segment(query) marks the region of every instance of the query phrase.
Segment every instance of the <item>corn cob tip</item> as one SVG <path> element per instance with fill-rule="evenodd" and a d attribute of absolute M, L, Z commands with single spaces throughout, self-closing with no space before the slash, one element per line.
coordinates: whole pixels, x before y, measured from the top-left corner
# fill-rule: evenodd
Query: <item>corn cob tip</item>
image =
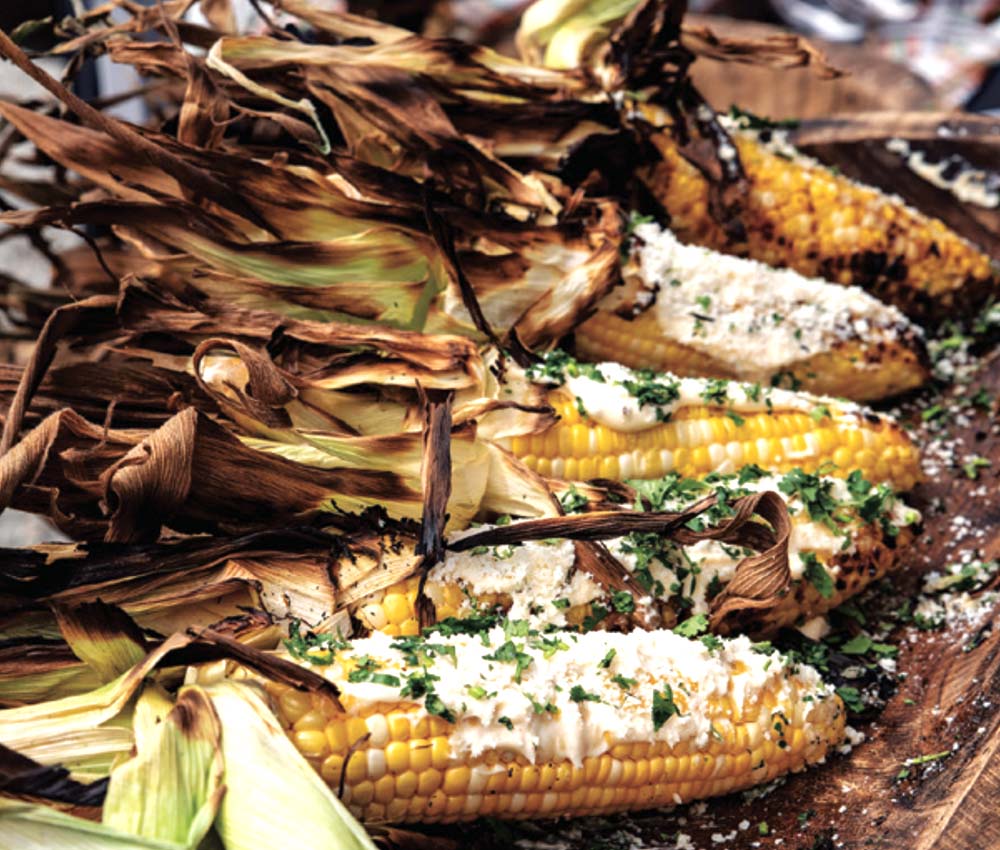
<path fill-rule="evenodd" d="M 867 401 L 898 394 L 918 387 L 929 378 L 929 361 L 921 330 L 898 311 L 855 286 L 847 287 L 804 276 L 791 269 L 775 269 L 754 260 L 722 254 L 700 246 L 682 244 L 673 233 L 651 222 L 634 226 L 631 256 L 623 272 L 627 284 L 605 298 L 596 314 L 575 331 L 576 353 L 589 361 L 612 360 L 634 368 L 648 368 L 683 375 L 724 378 L 769 384 L 774 378 L 792 380 L 810 392 Z"/>

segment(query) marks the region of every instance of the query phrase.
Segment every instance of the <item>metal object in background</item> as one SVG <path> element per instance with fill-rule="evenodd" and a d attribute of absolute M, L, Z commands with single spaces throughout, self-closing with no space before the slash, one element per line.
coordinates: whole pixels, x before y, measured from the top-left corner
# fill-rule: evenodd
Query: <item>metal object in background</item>
<path fill-rule="evenodd" d="M 853 21 L 843 17 L 835 11 L 823 0 L 771 0 L 775 10 L 787 25 L 806 35 L 834 42 L 858 42 L 864 38 L 866 28 L 863 21 Z"/>

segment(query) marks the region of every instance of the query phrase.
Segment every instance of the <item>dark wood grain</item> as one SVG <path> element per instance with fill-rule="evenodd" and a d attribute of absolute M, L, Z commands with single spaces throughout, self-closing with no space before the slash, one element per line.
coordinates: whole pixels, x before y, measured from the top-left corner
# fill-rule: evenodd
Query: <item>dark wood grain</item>
<path fill-rule="evenodd" d="M 868 46 L 819 42 L 814 40 L 835 67 L 848 73 L 836 79 L 823 79 L 807 68 L 777 69 L 742 65 L 701 58 L 692 66 L 692 76 L 699 89 L 716 109 L 725 111 L 733 104 L 773 119 L 806 118 L 844 114 L 867 110 L 934 109 L 935 98 L 931 87 L 903 66 L 877 55 Z M 687 22 L 707 24 L 720 35 L 760 38 L 788 32 L 783 27 L 713 15 L 687 15 Z"/>

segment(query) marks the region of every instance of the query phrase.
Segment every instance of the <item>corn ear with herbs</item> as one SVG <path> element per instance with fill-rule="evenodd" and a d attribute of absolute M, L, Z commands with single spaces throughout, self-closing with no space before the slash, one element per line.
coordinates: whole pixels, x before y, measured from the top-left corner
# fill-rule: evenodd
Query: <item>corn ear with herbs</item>
<path fill-rule="evenodd" d="M 378 634 L 338 646 L 329 665 L 316 667 L 341 690 L 340 705 L 281 687 L 270 689 L 280 717 L 294 743 L 332 787 L 340 788 L 347 807 L 364 822 L 452 822 L 480 817 L 517 818 L 604 814 L 684 803 L 749 787 L 815 763 L 842 739 L 845 719 L 842 705 L 810 668 L 787 666 L 754 653 L 747 638 L 720 641 L 715 650 L 667 631 L 630 633 L 593 632 L 578 636 L 528 630 L 520 637 L 506 637 L 502 624 L 474 634 L 431 634 L 424 638 L 393 639 Z"/>
<path fill-rule="evenodd" d="M 539 380 L 561 385 L 551 389 L 547 398 L 560 420 L 546 430 L 501 441 L 518 459 L 543 476 L 567 480 L 656 478 L 673 472 L 683 477 L 702 477 L 713 472 L 730 472 L 753 463 L 771 472 L 784 473 L 798 467 L 812 473 L 822 469 L 844 477 L 856 469 L 872 483 L 888 483 L 900 492 L 911 489 L 921 477 L 918 448 L 892 418 L 842 400 L 717 379 L 676 378 L 672 375 L 644 370 L 632 371 L 613 363 L 582 365 L 558 352 L 534 373 Z"/>

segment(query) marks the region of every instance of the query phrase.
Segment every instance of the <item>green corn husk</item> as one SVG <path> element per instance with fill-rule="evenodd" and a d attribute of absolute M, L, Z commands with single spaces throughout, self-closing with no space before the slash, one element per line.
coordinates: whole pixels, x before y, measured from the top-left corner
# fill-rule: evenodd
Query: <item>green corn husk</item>
<path fill-rule="evenodd" d="M 218 716 L 222 732 L 222 750 L 225 767 L 223 778 L 226 789 L 214 827 L 227 850 L 254 850 L 262 846 L 282 846 L 293 828 L 297 841 L 307 847 L 336 847 L 345 850 L 374 850 L 375 845 L 364 830 L 293 745 L 260 694 L 245 683 L 222 681 L 206 686 L 205 692 Z"/>
<path fill-rule="evenodd" d="M 212 681 L 211 673 L 204 679 L 210 684 L 182 687 L 175 699 L 155 685 L 144 686 L 131 717 L 130 739 L 136 744 L 131 756 L 112 765 L 100 824 L 43 806 L 0 799 L 0 848 L 6 850 L 40 848 L 186 850 L 241 850 L 266 844 L 278 847 L 293 830 L 312 846 L 375 850 L 373 842 L 292 744 L 254 685 L 246 681 Z M 99 718 L 85 712 L 82 716 L 63 715 L 63 727 L 80 729 Z M 74 755 L 71 740 L 52 756 L 59 763 L 71 762 Z M 141 672 L 150 673 L 153 667 L 144 662 Z"/>
<path fill-rule="evenodd" d="M 545 0 L 539 0 L 524 10 L 517 35 L 517 46 L 523 59 L 534 64 L 554 69 L 567 70 L 582 66 L 595 47 L 605 42 L 617 23 L 638 5 L 641 0 Z"/>
<path fill-rule="evenodd" d="M 380 183 L 346 165 L 341 175 L 311 167 L 258 162 L 242 156 L 217 154 L 209 157 L 159 138 L 165 152 L 211 170 L 251 203 L 267 230 L 222 211 L 209 212 L 186 201 L 181 187 L 124 147 L 103 139 L 94 131 L 40 117 L 9 104 L 0 104 L 0 112 L 53 158 L 126 200 L 5 214 L 4 222 L 26 228 L 53 221 L 114 225 L 144 256 L 211 299 L 299 319 L 377 323 L 403 329 L 484 337 L 468 312 L 453 262 L 427 230 L 425 215 L 430 202 L 455 234 L 455 248 L 487 321 L 496 328 L 514 328 L 523 342 L 535 344 L 559 337 L 616 282 L 621 225 L 612 204 L 584 202 L 569 218 L 552 216 L 547 198 L 519 221 L 506 214 L 485 213 L 426 197 L 426 190 L 398 175 L 383 172 Z M 163 191 L 165 198 L 144 197 L 133 188 L 136 183 Z"/>
<path fill-rule="evenodd" d="M 195 850 L 174 843 L 145 838 L 118 831 L 105 825 L 71 815 L 45 805 L 33 804 L 0 797 L 0 850 Z M 210 850 L 205 845 L 198 850 Z"/>
<path fill-rule="evenodd" d="M 182 689 L 175 703 L 166 693 L 154 688 L 147 688 L 138 699 L 132 719 L 137 751 L 134 757 L 115 766 L 112 772 L 102 812 L 102 823 L 129 834 L 171 842 L 186 847 L 198 847 L 211 828 L 221 801 L 228 789 L 222 784 L 224 767 L 219 720 L 205 694 L 197 689 Z"/>

